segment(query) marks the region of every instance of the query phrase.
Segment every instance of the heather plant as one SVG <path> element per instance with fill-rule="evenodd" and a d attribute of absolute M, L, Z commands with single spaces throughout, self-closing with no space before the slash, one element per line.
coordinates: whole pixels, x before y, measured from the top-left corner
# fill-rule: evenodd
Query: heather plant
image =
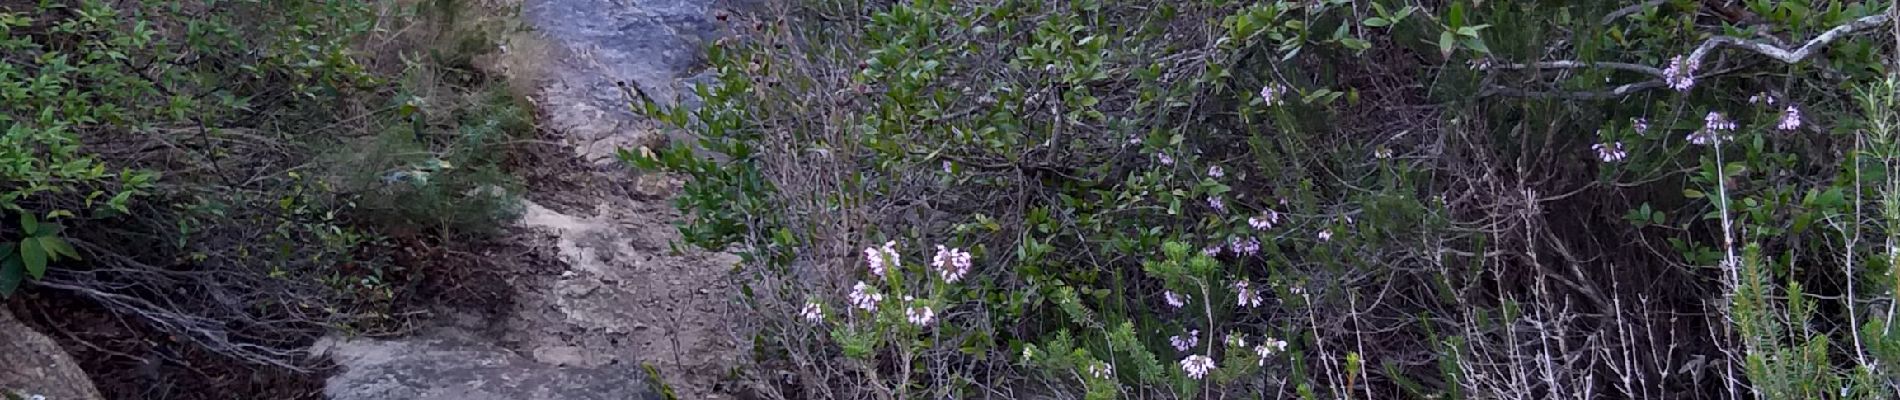
<path fill-rule="evenodd" d="M 1884 366 L 1892 280 L 1890 180 L 1891 94 L 1874 84 L 1890 76 L 1892 45 L 1876 36 L 1892 9 L 1880 2 L 1646 2 L 1624 5 L 1517 2 L 978 2 L 921 0 L 889 3 L 798 1 L 732 23 L 737 35 L 707 50 L 716 82 L 699 88 L 700 109 L 634 105 L 691 133 L 692 142 L 623 152 L 630 162 L 687 176 L 678 205 L 693 215 L 681 228 L 689 243 L 738 252 L 757 360 L 793 376 L 760 380 L 762 389 L 781 398 L 1083 397 L 1088 398 L 1880 398 L 1895 388 Z M 953 284 L 920 267 L 928 242 L 970 251 L 971 271 Z M 928 326 L 907 319 L 919 305 L 931 312 Z"/>

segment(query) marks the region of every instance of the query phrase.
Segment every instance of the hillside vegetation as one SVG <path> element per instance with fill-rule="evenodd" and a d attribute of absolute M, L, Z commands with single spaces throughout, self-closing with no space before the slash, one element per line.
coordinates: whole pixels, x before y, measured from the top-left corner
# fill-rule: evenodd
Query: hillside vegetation
<path fill-rule="evenodd" d="M 707 50 L 718 83 L 702 87 L 703 109 L 637 105 L 692 135 L 695 140 L 621 154 L 631 162 L 689 177 L 677 204 L 695 217 L 681 231 L 696 245 L 739 252 L 759 371 L 751 375 L 774 398 L 1228 398 L 1368 399 L 1613 398 L 1883 399 L 1900 392 L 1900 335 L 1891 328 L 1900 287 L 1900 122 L 1894 8 L 1885 1 L 1254 1 L 792 0 L 731 18 L 738 35 Z"/>
<path fill-rule="evenodd" d="M 517 184 L 501 170 L 514 143 L 533 131 L 532 114 L 516 93 L 520 86 L 491 73 L 497 47 L 520 30 L 506 5 L 454 0 L 403 1 L 255 0 L 151 1 L 0 1 L 0 221 L 0 292 L 20 306 L 37 305 L 59 338 L 104 338 L 85 343 L 82 362 L 113 398 L 189 398 L 153 392 L 178 385 L 215 396 L 290 397 L 269 381 L 232 379 L 266 392 L 251 392 L 204 380 L 272 371 L 311 372 L 319 368 L 302 348 L 325 332 L 388 333 L 404 330 L 423 282 L 435 273 L 429 250 L 492 231 L 512 213 Z"/>

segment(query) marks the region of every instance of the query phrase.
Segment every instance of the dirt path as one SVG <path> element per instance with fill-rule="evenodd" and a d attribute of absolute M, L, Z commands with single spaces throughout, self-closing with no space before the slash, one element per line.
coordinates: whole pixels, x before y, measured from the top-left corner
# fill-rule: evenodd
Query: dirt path
<path fill-rule="evenodd" d="M 728 376 L 744 354 L 744 343 L 731 334 L 733 292 L 724 279 L 736 257 L 675 248 L 677 212 L 665 200 L 675 186 L 664 177 L 640 175 L 611 159 L 616 149 L 650 143 L 658 131 L 653 123 L 630 113 L 616 83 L 632 84 L 663 102 L 674 103 L 688 92 L 686 81 L 697 64 L 701 46 L 718 32 L 710 17 L 711 0 L 527 0 L 523 13 L 548 41 L 539 94 L 531 98 L 541 111 L 545 139 L 566 145 L 566 154 L 550 154 L 527 176 L 529 192 L 512 239 L 536 255 L 517 259 L 559 260 L 560 266 L 523 266 L 511 280 L 515 306 L 497 316 L 443 309 L 441 322 L 420 334 L 397 340 L 332 340 L 320 345 L 347 371 L 330 380 L 326 394 L 337 399 L 400 395 L 470 400 L 517 395 L 521 398 L 575 398 L 545 394 L 600 390 L 601 377 L 624 376 L 624 384 L 638 386 L 648 378 L 643 365 L 653 365 L 681 399 L 731 399 Z M 453 366 L 463 359 L 489 367 L 471 370 Z M 492 388 L 522 386 L 520 393 Z"/>

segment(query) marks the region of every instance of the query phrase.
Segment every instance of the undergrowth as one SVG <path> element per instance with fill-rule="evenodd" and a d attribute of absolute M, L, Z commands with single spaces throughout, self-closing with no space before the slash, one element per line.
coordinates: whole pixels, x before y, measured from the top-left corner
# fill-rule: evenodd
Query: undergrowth
<path fill-rule="evenodd" d="M 1794 1 L 1591 3 L 1426 1 L 1068 2 L 921 0 L 887 2 L 784 1 L 734 23 L 740 34 L 707 50 L 718 83 L 700 88 L 703 109 L 635 105 L 694 135 L 697 143 L 624 151 L 627 161 L 688 176 L 677 205 L 693 215 L 680 229 L 694 245 L 739 252 L 755 360 L 787 375 L 756 376 L 759 388 L 775 398 L 1124 398 L 1888 398 L 1900 388 L 1890 324 L 1896 291 L 1893 135 L 1893 44 L 1890 2 Z"/>

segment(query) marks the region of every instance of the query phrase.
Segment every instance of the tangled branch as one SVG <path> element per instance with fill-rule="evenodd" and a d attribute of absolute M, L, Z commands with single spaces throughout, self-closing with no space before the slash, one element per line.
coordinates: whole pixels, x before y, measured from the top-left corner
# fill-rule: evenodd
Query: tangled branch
<path fill-rule="evenodd" d="M 1724 47 L 1736 48 L 1756 53 L 1787 64 L 1799 63 L 1833 42 L 1852 34 L 1885 25 L 1891 20 L 1889 13 L 1883 12 L 1857 19 L 1828 30 L 1793 49 L 1782 46 L 1725 35 L 1711 37 L 1695 48 L 1682 62 L 1687 65 L 1698 65 L 1715 50 Z M 1512 88 L 1494 87 L 1486 90 L 1484 96 L 1497 95 L 1517 97 L 1559 98 L 1577 100 L 1591 100 L 1620 97 L 1643 90 L 1664 87 L 1664 70 L 1644 65 L 1615 62 L 1587 62 L 1571 60 L 1561 60 L 1526 64 L 1508 64 L 1484 67 L 1483 70 L 1568 69 L 1601 68 L 1635 72 L 1656 77 L 1648 81 L 1626 84 L 1604 91 L 1569 92 L 1557 91 L 1536 91 Z"/>

